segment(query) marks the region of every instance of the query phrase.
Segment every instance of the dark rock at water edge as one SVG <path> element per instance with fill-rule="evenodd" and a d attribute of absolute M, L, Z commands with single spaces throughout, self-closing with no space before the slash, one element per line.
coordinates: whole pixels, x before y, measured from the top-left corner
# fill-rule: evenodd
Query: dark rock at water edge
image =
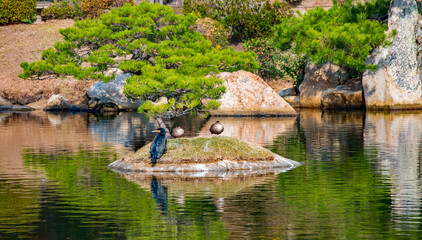
<path fill-rule="evenodd" d="M 98 111 L 105 111 L 105 112 L 118 110 L 119 111 L 136 111 L 142 102 L 139 100 L 130 99 L 123 93 L 123 89 L 125 84 L 128 77 L 133 76 L 129 73 L 124 73 L 126 74 L 117 75 L 115 80 L 105 83 L 101 81 L 94 84 L 87 90 L 87 95 L 89 99 L 88 105 L 90 109 L 94 109 Z M 106 108 L 105 110 L 101 110 L 102 108 Z"/>

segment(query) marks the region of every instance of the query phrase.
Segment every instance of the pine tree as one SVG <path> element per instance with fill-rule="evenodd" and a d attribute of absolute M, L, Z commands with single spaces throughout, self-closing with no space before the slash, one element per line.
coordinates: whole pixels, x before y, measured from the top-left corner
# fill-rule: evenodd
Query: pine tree
<path fill-rule="evenodd" d="M 335 2 L 333 7 L 328 10 L 320 8 L 312 9 L 303 14 L 299 14 L 298 16 L 284 19 L 283 22 L 275 27 L 275 34 L 274 41 L 278 47 L 285 49 L 292 48 L 296 53 L 306 55 L 312 62 L 320 64 L 327 62 L 331 62 L 340 66 L 356 70 L 363 73 L 368 66 L 364 63 L 372 49 L 384 43 L 387 37 L 385 33 L 387 26 L 381 24 L 378 20 L 387 13 L 389 5 L 389 0 L 377 0 L 371 1 L 364 5 L 361 4 L 355 5 L 352 0 L 347 0 L 342 4 Z"/>
<path fill-rule="evenodd" d="M 192 26 L 196 21 L 196 17 L 191 14 L 177 16 L 169 6 L 141 2 L 138 6 L 126 5 L 101 16 L 97 19 L 90 19 L 76 22 L 74 27 L 65 29 L 60 31 L 66 41 L 56 43 L 53 49 L 49 49 L 42 54 L 42 60 L 31 63 L 21 63 L 24 73 L 20 76 L 26 78 L 34 76 L 38 77 L 49 74 L 60 75 L 72 75 L 79 79 L 95 78 L 107 81 L 114 77 L 103 76 L 106 70 L 113 67 L 117 67 L 134 75 L 127 80 L 124 90 L 127 95 L 133 98 L 139 98 L 145 101 L 138 111 L 148 111 L 151 115 L 163 114 L 169 111 L 176 114 L 192 111 L 206 110 L 218 107 L 217 99 L 224 93 L 225 89 L 220 79 L 206 76 L 225 71 L 247 70 L 253 71 L 259 67 L 255 60 L 255 55 L 250 52 L 237 52 L 230 48 L 221 50 L 213 47 L 211 42 L 193 30 Z M 151 102 L 161 97 L 168 98 L 168 103 L 156 105 Z M 83 62 L 89 62 L 91 67 L 82 68 Z"/>

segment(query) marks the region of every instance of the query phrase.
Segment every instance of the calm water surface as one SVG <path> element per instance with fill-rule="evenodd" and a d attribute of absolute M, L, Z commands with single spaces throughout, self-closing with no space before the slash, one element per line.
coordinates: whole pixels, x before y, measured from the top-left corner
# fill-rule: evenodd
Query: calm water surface
<path fill-rule="evenodd" d="M 53 115 L 42 112 L 28 113 L 0 113 L 0 239 L 422 239 L 421 179 L 422 113 L 381 113 L 301 111 L 298 118 L 218 118 L 225 126 L 224 134 L 263 146 L 278 154 L 306 164 L 290 171 L 262 176 L 209 179 L 167 179 L 134 175 L 124 176 L 107 169 L 108 164 L 148 143 L 155 136 L 150 132 L 156 127 L 152 121 L 139 114 L 130 113 L 106 117 L 84 114 Z M 207 129 L 216 119 L 207 120 L 186 116 L 167 122 L 168 126 L 183 126 L 188 137 L 209 135 Z"/>

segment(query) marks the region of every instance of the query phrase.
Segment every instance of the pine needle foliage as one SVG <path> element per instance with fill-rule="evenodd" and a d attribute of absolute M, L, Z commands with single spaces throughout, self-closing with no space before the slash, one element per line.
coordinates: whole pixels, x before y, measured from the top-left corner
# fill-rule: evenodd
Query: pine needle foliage
<path fill-rule="evenodd" d="M 31 63 L 21 63 L 24 70 L 21 78 L 38 77 L 49 74 L 58 75 L 71 75 L 79 79 L 98 79 L 108 80 L 114 77 L 103 76 L 108 69 L 117 67 L 125 72 L 132 73 L 132 77 L 128 78 L 124 90 L 128 96 L 145 100 L 145 104 L 140 107 L 139 111 L 147 111 L 153 115 L 159 115 L 168 112 L 175 114 L 183 113 L 193 110 L 198 111 L 219 107 L 215 100 L 221 97 L 225 90 L 221 80 L 215 77 L 204 77 L 224 71 L 234 71 L 241 70 L 254 71 L 260 67 L 256 60 L 253 52 L 237 52 L 232 49 L 217 49 L 213 47 L 211 41 L 207 40 L 199 33 L 194 31 L 192 27 L 198 19 L 193 14 L 176 15 L 169 6 L 142 2 L 138 5 L 132 6 L 128 4 L 103 15 L 96 19 L 88 19 L 76 22 L 74 27 L 65 29 L 60 31 L 66 41 L 55 43 L 55 49 L 50 49 L 44 52 L 41 60 Z M 162 97 L 166 97 L 169 102 L 158 105 L 153 102 Z M 88 62 L 90 67 L 81 68 L 83 62 Z"/>
<path fill-rule="evenodd" d="M 346 0 L 342 5 L 335 1 L 333 7 L 328 10 L 317 8 L 312 9 L 303 14 L 298 13 L 298 16 L 284 19 L 283 22 L 275 27 L 275 34 L 274 41 L 279 48 L 284 49 L 292 48 L 296 53 L 306 55 L 311 62 L 319 64 L 327 62 L 331 62 L 343 67 L 356 70 L 362 72 L 369 68 L 375 67 L 366 65 L 365 61 L 372 50 L 385 42 L 387 26 L 381 24 L 378 20 L 387 14 L 389 6 L 389 0 L 377 0 L 371 1 L 366 4 L 353 4 L 353 0 Z"/>

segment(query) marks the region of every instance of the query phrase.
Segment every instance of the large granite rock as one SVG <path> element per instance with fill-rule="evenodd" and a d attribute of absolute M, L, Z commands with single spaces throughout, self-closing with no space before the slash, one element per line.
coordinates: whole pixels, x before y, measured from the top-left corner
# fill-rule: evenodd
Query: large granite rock
<path fill-rule="evenodd" d="M 316 65 L 311 63 L 306 65 L 305 70 L 305 78 L 303 82 L 299 87 L 300 97 L 300 107 L 320 108 L 322 107 L 321 102 L 321 96 L 324 91 L 330 88 L 334 88 L 339 85 L 347 81 L 348 77 L 347 72 L 342 69 L 338 66 L 331 63 L 327 63 L 321 66 Z"/>
<path fill-rule="evenodd" d="M 352 79 L 345 84 L 337 86 L 338 87 L 328 89 L 323 92 L 321 96 L 321 102 L 324 109 L 357 109 L 365 107 L 362 88 L 361 79 Z"/>
<path fill-rule="evenodd" d="M 90 99 L 88 104 L 90 108 L 100 110 L 101 108 L 108 109 L 114 109 L 115 105 L 119 110 L 130 111 L 136 111 L 141 104 L 141 100 L 134 100 L 129 98 L 123 93 L 123 89 L 127 78 L 131 76 L 131 74 L 127 73 L 125 74 L 117 75 L 115 80 L 105 83 L 100 81 L 94 84 L 87 90 L 87 94 Z"/>
<path fill-rule="evenodd" d="M 264 115 L 296 115 L 296 111 L 265 82 L 258 76 L 252 73 L 244 71 L 239 71 L 232 73 L 223 73 L 218 76 L 223 79 L 226 92 L 219 101 L 221 102 L 221 106 L 217 110 L 211 111 L 211 115 L 241 115 L 245 116 Z"/>
<path fill-rule="evenodd" d="M 416 41 L 416 35 L 418 16 L 417 6 L 415 0 L 394 0 L 391 2 L 388 21 L 389 31 L 396 30 L 398 34 L 394 37 L 391 45 L 377 48 L 367 60 L 367 64 L 373 64 L 377 66 L 377 70 L 367 70 L 363 76 L 363 85 L 365 102 L 368 109 L 375 109 L 379 108 L 390 109 L 422 108 L 421 91 L 421 78 L 420 65 L 417 58 L 418 52 L 418 47 Z"/>

